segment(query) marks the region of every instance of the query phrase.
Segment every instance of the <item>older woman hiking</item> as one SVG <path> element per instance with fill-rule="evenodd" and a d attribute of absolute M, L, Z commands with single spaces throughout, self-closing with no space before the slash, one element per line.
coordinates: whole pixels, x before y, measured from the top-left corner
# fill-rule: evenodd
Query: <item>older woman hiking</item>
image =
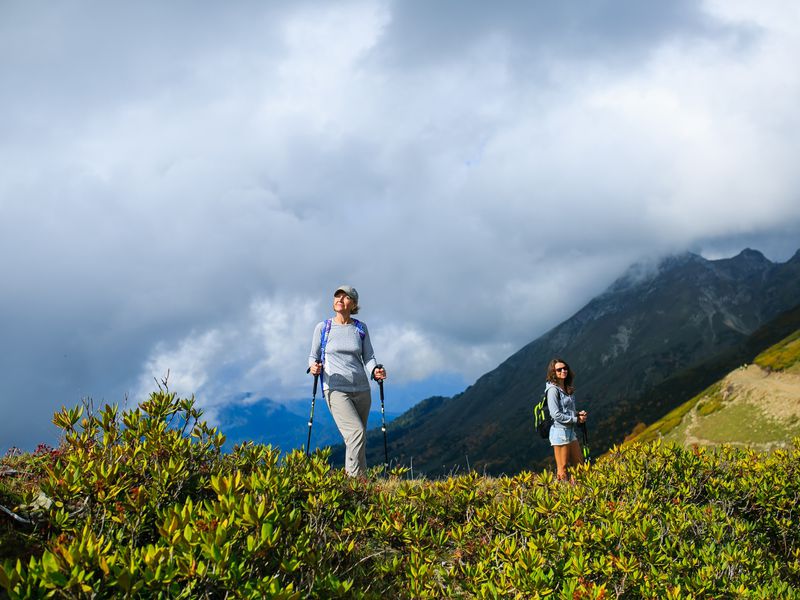
<path fill-rule="evenodd" d="M 567 475 L 567 467 L 583 463 L 583 458 L 575 429 L 581 423 L 585 423 L 587 418 L 587 411 L 576 411 L 573 382 L 574 375 L 566 361 L 555 357 L 549 364 L 547 370 L 545 390 L 547 397 L 548 410 L 553 420 L 550 430 L 549 439 L 554 451 L 557 470 L 557 479 L 566 481 Z"/>
<path fill-rule="evenodd" d="M 366 460 L 366 428 L 371 402 L 370 387 L 366 372 L 378 382 L 386 378 L 386 372 L 376 361 L 368 330 L 365 323 L 351 317 L 359 311 L 359 296 L 356 289 L 348 285 L 336 287 L 333 298 L 333 309 L 335 316 L 317 324 L 312 339 L 311 351 L 309 357 L 309 372 L 313 375 L 321 375 L 325 399 L 346 446 L 345 469 L 349 476 L 365 476 L 367 471 Z"/>

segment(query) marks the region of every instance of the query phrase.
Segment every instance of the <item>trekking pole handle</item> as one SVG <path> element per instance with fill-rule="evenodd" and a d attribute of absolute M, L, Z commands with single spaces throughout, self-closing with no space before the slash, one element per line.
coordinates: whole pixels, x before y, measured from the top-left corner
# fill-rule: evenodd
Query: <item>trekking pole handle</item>
<path fill-rule="evenodd" d="M 384 398 L 383 379 L 379 379 L 381 380 L 376 380 L 379 386 L 381 402 L 385 399 Z M 383 367 L 384 368 L 382 364 L 377 364 L 374 370 L 379 370 L 377 369 L 383 370 Z"/>
<path fill-rule="evenodd" d="M 318 384 L 319 374 L 315 374 L 314 376 L 313 391 L 313 395 L 315 396 L 317 392 L 317 388 Z M 315 364 L 321 364 L 321 361 L 317 360 Z M 309 367 L 306 372 L 310 374 L 310 367 Z"/>
<path fill-rule="evenodd" d="M 389 464 L 388 455 L 388 448 L 385 417 L 383 377 L 382 379 L 377 380 L 379 385 L 381 405 L 381 429 L 383 433 L 384 443 L 384 476 L 387 476 Z M 373 379 L 374 377 L 374 371 L 379 369 L 384 370 L 383 364 L 377 364 L 373 372 Z"/>

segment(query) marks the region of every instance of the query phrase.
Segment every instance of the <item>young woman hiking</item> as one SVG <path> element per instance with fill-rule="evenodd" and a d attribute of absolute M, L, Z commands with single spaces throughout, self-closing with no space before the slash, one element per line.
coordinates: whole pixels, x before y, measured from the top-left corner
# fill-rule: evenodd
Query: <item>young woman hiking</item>
<path fill-rule="evenodd" d="M 583 463 L 583 458 L 575 429 L 578 424 L 586 422 L 587 415 L 586 411 L 576 411 L 573 382 L 574 375 L 566 361 L 555 357 L 548 365 L 545 388 L 549 412 L 553 420 L 549 435 L 549 439 L 554 451 L 557 470 L 557 479 L 566 481 L 567 475 L 567 467 Z"/>
<path fill-rule="evenodd" d="M 366 325 L 351 316 L 358 313 L 358 292 L 352 286 L 342 285 L 335 290 L 333 300 L 334 317 L 318 324 L 314 331 L 309 359 L 309 372 L 313 375 L 321 375 L 323 386 L 323 395 L 346 445 L 345 470 L 351 476 L 366 476 L 366 426 L 371 403 L 370 387 L 366 372 L 375 380 L 380 381 L 386 378 L 386 372 L 376 361 Z"/>

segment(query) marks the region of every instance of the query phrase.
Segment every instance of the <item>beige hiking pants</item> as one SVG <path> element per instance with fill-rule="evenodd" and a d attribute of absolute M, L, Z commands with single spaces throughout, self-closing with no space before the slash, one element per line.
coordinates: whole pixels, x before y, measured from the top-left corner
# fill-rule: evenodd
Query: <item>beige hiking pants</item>
<path fill-rule="evenodd" d="M 366 461 L 366 428 L 371 402 L 371 395 L 369 390 L 362 392 L 343 392 L 329 389 L 325 394 L 326 402 L 346 445 L 345 462 L 346 473 L 351 476 L 365 476 L 367 472 Z"/>

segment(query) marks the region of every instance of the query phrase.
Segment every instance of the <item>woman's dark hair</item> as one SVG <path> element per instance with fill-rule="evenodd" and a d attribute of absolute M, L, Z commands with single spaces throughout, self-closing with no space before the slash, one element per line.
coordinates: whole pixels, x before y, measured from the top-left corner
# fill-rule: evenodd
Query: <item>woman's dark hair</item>
<path fill-rule="evenodd" d="M 572 394 L 574 390 L 573 382 L 575 374 L 567 362 L 560 358 L 553 358 L 549 363 L 545 380 L 558 386 L 561 387 L 561 383 L 556 374 L 555 367 L 556 363 L 563 363 L 568 369 L 567 377 L 564 381 L 564 391 L 568 394 Z"/>

